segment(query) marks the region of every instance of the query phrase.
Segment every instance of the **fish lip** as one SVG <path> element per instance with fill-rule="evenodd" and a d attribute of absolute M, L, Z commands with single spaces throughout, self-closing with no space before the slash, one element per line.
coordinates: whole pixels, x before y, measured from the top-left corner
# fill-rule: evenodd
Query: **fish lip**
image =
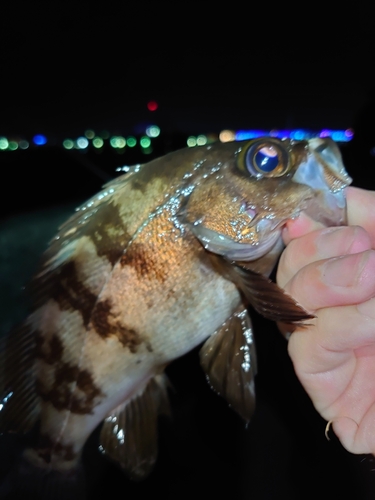
<path fill-rule="evenodd" d="M 332 141 L 326 138 L 309 139 L 308 145 L 309 153 L 304 161 L 299 165 L 292 178 L 293 182 L 307 186 L 311 189 L 311 196 L 306 199 L 304 205 L 301 210 L 314 220 L 328 226 L 347 225 L 346 187 L 353 181 L 347 173 L 343 164 L 340 151 L 337 145 Z"/>
<path fill-rule="evenodd" d="M 316 222 L 320 223 L 327 227 L 334 226 L 340 226 L 348 224 L 346 196 L 346 188 L 334 192 L 329 190 L 322 190 L 315 192 L 314 196 L 313 196 L 307 200 L 305 205 L 293 219 L 297 218 L 301 213 L 305 214 Z"/>

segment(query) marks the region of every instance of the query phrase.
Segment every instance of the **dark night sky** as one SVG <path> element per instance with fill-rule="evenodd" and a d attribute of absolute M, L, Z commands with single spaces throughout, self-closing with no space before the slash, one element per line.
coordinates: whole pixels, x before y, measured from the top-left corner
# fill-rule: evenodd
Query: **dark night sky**
<path fill-rule="evenodd" d="M 165 12 L 156 9 L 154 4 L 142 3 L 137 9 L 125 2 L 109 3 L 100 8 L 89 2 L 67 1 L 63 3 L 40 2 L 16 3 L 9 14 L 0 16 L 1 49 L 0 134 L 30 134 L 38 131 L 65 135 L 89 127 L 104 127 L 112 130 L 127 128 L 147 118 L 147 99 L 157 99 L 160 104 L 158 120 L 165 129 L 196 129 L 200 133 L 224 127 L 351 127 L 358 112 L 365 105 L 374 82 L 372 75 L 374 56 L 373 24 L 370 12 L 351 9 L 349 14 L 331 15 L 318 9 L 298 13 L 295 21 L 282 4 L 277 10 L 268 8 L 255 12 L 251 6 L 246 13 L 240 8 L 219 12 L 215 10 L 204 12 L 192 4 L 179 4 L 178 10 Z"/>

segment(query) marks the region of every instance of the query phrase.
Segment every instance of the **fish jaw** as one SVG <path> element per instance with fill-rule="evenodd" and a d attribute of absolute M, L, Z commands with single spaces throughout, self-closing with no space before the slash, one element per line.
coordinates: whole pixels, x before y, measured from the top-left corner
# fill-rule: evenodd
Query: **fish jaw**
<path fill-rule="evenodd" d="M 336 144 L 329 139 L 323 139 L 317 138 L 311 139 L 308 143 L 309 153 L 305 161 L 300 164 L 295 173 L 292 180 L 297 183 L 310 186 L 315 196 L 309 198 L 303 211 L 316 221 L 328 226 L 347 225 L 346 188 L 352 181 L 345 169 L 340 152 Z"/>

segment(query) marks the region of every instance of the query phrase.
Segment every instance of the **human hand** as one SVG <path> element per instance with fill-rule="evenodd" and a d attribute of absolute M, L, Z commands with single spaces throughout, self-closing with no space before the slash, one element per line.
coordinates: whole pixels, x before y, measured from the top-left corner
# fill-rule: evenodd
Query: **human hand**
<path fill-rule="evenodd" d="M 304 216 L 288 223 L 283 236 L 287 247 L 281 257 L 277 274 L 277 282 L 309 312 L 317 317 L 307 322 L 308 326 L 298 327 L 289 339 L 288 348 L 297 375 L 319 413 L 332 424 L 333 430 L 345 448 L 352 453 L 375 453 L 375 192 L 349 187 L 347 191 L 348 227 L 325 228 Z"/>

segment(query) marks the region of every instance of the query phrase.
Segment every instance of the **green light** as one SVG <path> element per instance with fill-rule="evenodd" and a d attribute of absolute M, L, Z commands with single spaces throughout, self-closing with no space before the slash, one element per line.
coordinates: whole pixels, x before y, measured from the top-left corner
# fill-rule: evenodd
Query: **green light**
<path fill-rule="evenodd" d="M 10 150 L 14 150 L 18 149 L 18 143 L 15 141 L 9 141 L 8 148 Z"/>
<path fill-rule="evenodd" d="M 0 137 L 0 150 L 6 150 L 8 148 L 8 144 L 9 144 L 7 139 L 4 137 Z"/>
<path fill-rule="evenodd" d="M 132 148 L 133 147 L 137 144 L 137 141 L 135 137 L 131 136 L 127 138 L 127 145 Z"/>
<path fill-rule="evenodd" d="M 24 150 L 29 148 L 29 142 L 26 140 L 21 140 L 19 143 L 19 147 Z"/>
<path fill-rule="evenodd" d="M 85 131 L 84 135 L 85 135 L 87 139 L 93 139 L 95 136 L 95 132 L 93 130 L 89 129 Z"/>
<path fill-rule="evenodd" d="M 187 143 L 188 147 L 193 147 L 197 145 L 197 140 L 195 136 L 191 136 L 187 139 Z"/>
<path fill-rule="evenodd" d="M 160 135 L 160 128 L 157 126 L 156 125 L 152 125 L 146 129 L 146 133 L 148 137 L 156 138 L 157 137 Z"/>
<path fill-rule="evenodd" d="M 124 148 L 126 145 L 126 141 L 124 137 L 120 136 L 112 136 L 110 140 L 110 145 L 114 148 Z"/>
<path fill-rule="evenodd" d="M 197 141 L 196 141 L 198 146 L 201 146 L 206 144 L 207 142 L 207 137 L 204 135 L 200 135 L 197 137 Z"/>
<path fill-rule="evenodd" d="M 151 141 L 148 136 L 144 136 L 140 139 L 140 143 L 141 147 L 145 149 L 150 147 L 151 143 Z"/>
<path fill-rule="evenodd" d="M 74 147 L 74 143 L 73 140 L 69 139 L 65 139 L 63 142 L 63 147 L 66 149 L 72 149 Z"/>
<path fill-rule="evenodd" d="M 95 148 L 99 148 L 103 147 L 104 142 L 102 138 L 98 137 L 95 137 L 93 140 L 93 145 Z"/>

